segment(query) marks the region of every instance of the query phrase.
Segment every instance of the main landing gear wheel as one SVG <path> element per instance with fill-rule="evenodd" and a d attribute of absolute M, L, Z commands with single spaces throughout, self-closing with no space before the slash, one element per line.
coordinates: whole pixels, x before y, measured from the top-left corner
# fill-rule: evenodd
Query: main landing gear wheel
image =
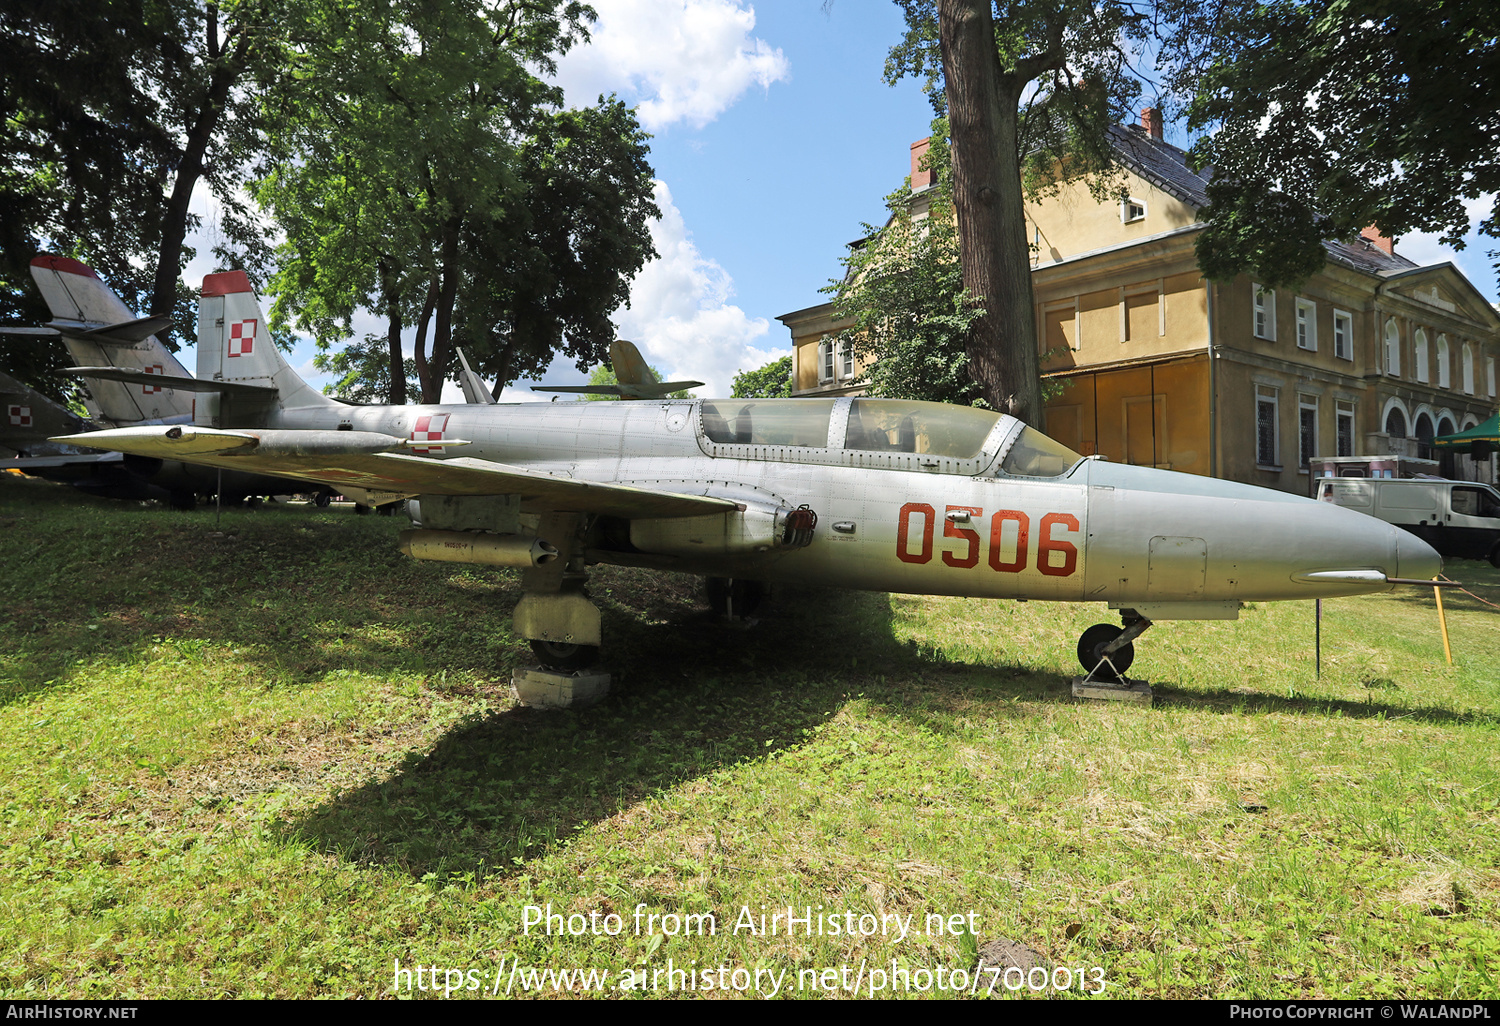
<path fill-rule="evenodd" d="M 716 615 L 744 619 L 751 616 L 758 610 L 765 596 L 765 584 L 754 580 L 708 577 L 706 581 L 706 591 L 710 607 Z"/>
<path fill-rule="evenodd" d="M 593 664 L 599 656 L 599 648 L 595 646 L 537 640 L 531 640 L 529 643 L 534 654 L 541 664 L 548 669 L 563 672 L 571 672 L 585 668 Z"/>
<path fill-rule="evenodd" d="M 1104 648 L 1124 633 L 1124 629 L 1110 624 L 1096 624 L 1087 629 L 1080 638 L 1077 649 L 1078 658 L 1087 673 L 1092 674 L 1104 657 Z M 1133 643 L 1128 642 L 1110 655 L 1110 661 L 1113 665 L 1117 676 L 1122 676 L 1132 663 L 1134 654 Z M 1100 667 L 1099 677 L 1110 676 L 1109 665 Z"/>

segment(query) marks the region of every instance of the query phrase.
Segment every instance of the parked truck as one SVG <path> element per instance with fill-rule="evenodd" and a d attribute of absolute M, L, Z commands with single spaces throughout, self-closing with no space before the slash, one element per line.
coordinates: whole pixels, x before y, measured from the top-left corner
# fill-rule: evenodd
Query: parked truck
<path fill-rule="evenodd" d="M 1471 482 L 1430 479 L 1326 478 L 1318 480 L 1316 498 L 1353 509 L 1397 525 L 1425 540 L 1446 558 L 1487 559 L 1500 569 L 1500 492 L 1489 485 Z"/>

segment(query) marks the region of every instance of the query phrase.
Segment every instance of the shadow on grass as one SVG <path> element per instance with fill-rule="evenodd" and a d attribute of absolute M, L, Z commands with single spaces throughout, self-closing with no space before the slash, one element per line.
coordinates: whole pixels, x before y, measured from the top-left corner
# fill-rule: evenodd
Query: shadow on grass
<path fill-rule="evenodd" d="M 396 866 L 415 877 L 507 873 L 577 831 L 684 783 L 800 743 L 807 732 L 824 722 L 852 695 L 878 683 L 866 660 L 887 665 L 908 658 L 891 638 L 889 602 L 885 595 L 821 592 L 783 595 L 761 621 L 750 628 L 726 624 L 702 610 L 682 609 L 669 622 L 643 623 L 625 610 L 604 603 L 611 695 L 592 709 L 544 712 L 520 708 L 468 721 L 449 731 L 429 753 L 413 753 L 389 778 L 369 781 L 284 826 L 289 837 L 354 861 Z"/>
<path fill-rule="evenodd" d="M 1232 715 L 1258 715 L 1278 713 L 1351 719 L 1406 720 L 1441 725 L 1500 726 L 1500 716 L 1492 713 L 1457 712 L 1446 708 L 1391 704 L 1373 700 L 1362 702 L 1309 696 L 1305 697 L 1281 695 L 1240 689 L 1184 692 L 1173 689 L 1170 684 L 1152 682 L 1156 704 L 1178 709 L 1197 709 Z M 1369 687 L 1380 688 L 1384 682 L 1370 682 Z"/>

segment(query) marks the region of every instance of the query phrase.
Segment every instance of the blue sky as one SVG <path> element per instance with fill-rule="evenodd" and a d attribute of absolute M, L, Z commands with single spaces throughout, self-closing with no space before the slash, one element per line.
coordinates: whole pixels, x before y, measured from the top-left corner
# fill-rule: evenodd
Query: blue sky
<path fill-rule="evenodd" d="M 909 143 L 926 136 L 932 111 L 917 81 L 888 86 L 881 77 L 887 52 L 904 31 L 900 9 L 885 0 L 837 0 L 825 11 L 821 0 L 591 0 L 600 16 L 590 45 L 578 48 L 561 62 L 558 77 L 572 103 L 586 103 L 610 91 L 637 105 L 642 124 L 654 135 L 650 148 L 663 218 L 652 230 L 660 256 L 635 279 L 631 308 L 616 315 L 621 337 L 632 339 L 667 377 L 706 380 L 699 394 L 727 394 L 734 374 L 790 352 L 790 335 L 774 317 L 824 301 L 818 290 L 838 273 L 846 244 L 862 235 L 862 223 L 883 220 L 883 199 L 909 172 Z M 1457 256 L 1428 237 L 1410 236 L 1399 241 L 1397 251 L 1423 264 L 1452 259 L 1491 303 L 1496 300 L 1495 277 L 1480 241 Z M 577 384 L 586 377 L 569 362 L 555 362 L 544 377 L 546 384 Z M 309 372 L 313 347 L 305 343 L 293 354 L 293 363 Z M 527 382 L 518 382 L 506 399 L 533 399 Z M 210 268 L 194 265 L 184 275 L 193 287 Z M 1168 126 L 1168 141 L 1185 143 L 1175 126 Z M 384 331 L 374 320 L 356 331 Z"/>

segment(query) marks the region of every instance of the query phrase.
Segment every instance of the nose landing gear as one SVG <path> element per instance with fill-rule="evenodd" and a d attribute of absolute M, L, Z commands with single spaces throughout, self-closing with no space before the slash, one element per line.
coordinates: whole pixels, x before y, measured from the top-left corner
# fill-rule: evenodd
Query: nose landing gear
<path fill-rule="evenodd" d="M 1097 624 L 1087 629 L 1078 640 L 1077 655 L 1087 675 L 1084 680 L 1090 683 L 1118 684 L 1125 681 L 1124 674 L 1133 661 L 1134 654 L 1133 641 L 1152 625 L 1152 621 L 1138 615 L 1133 609 L 1121 610 L 1124 627 L 1119 627 L 1109 624 Z"/>

